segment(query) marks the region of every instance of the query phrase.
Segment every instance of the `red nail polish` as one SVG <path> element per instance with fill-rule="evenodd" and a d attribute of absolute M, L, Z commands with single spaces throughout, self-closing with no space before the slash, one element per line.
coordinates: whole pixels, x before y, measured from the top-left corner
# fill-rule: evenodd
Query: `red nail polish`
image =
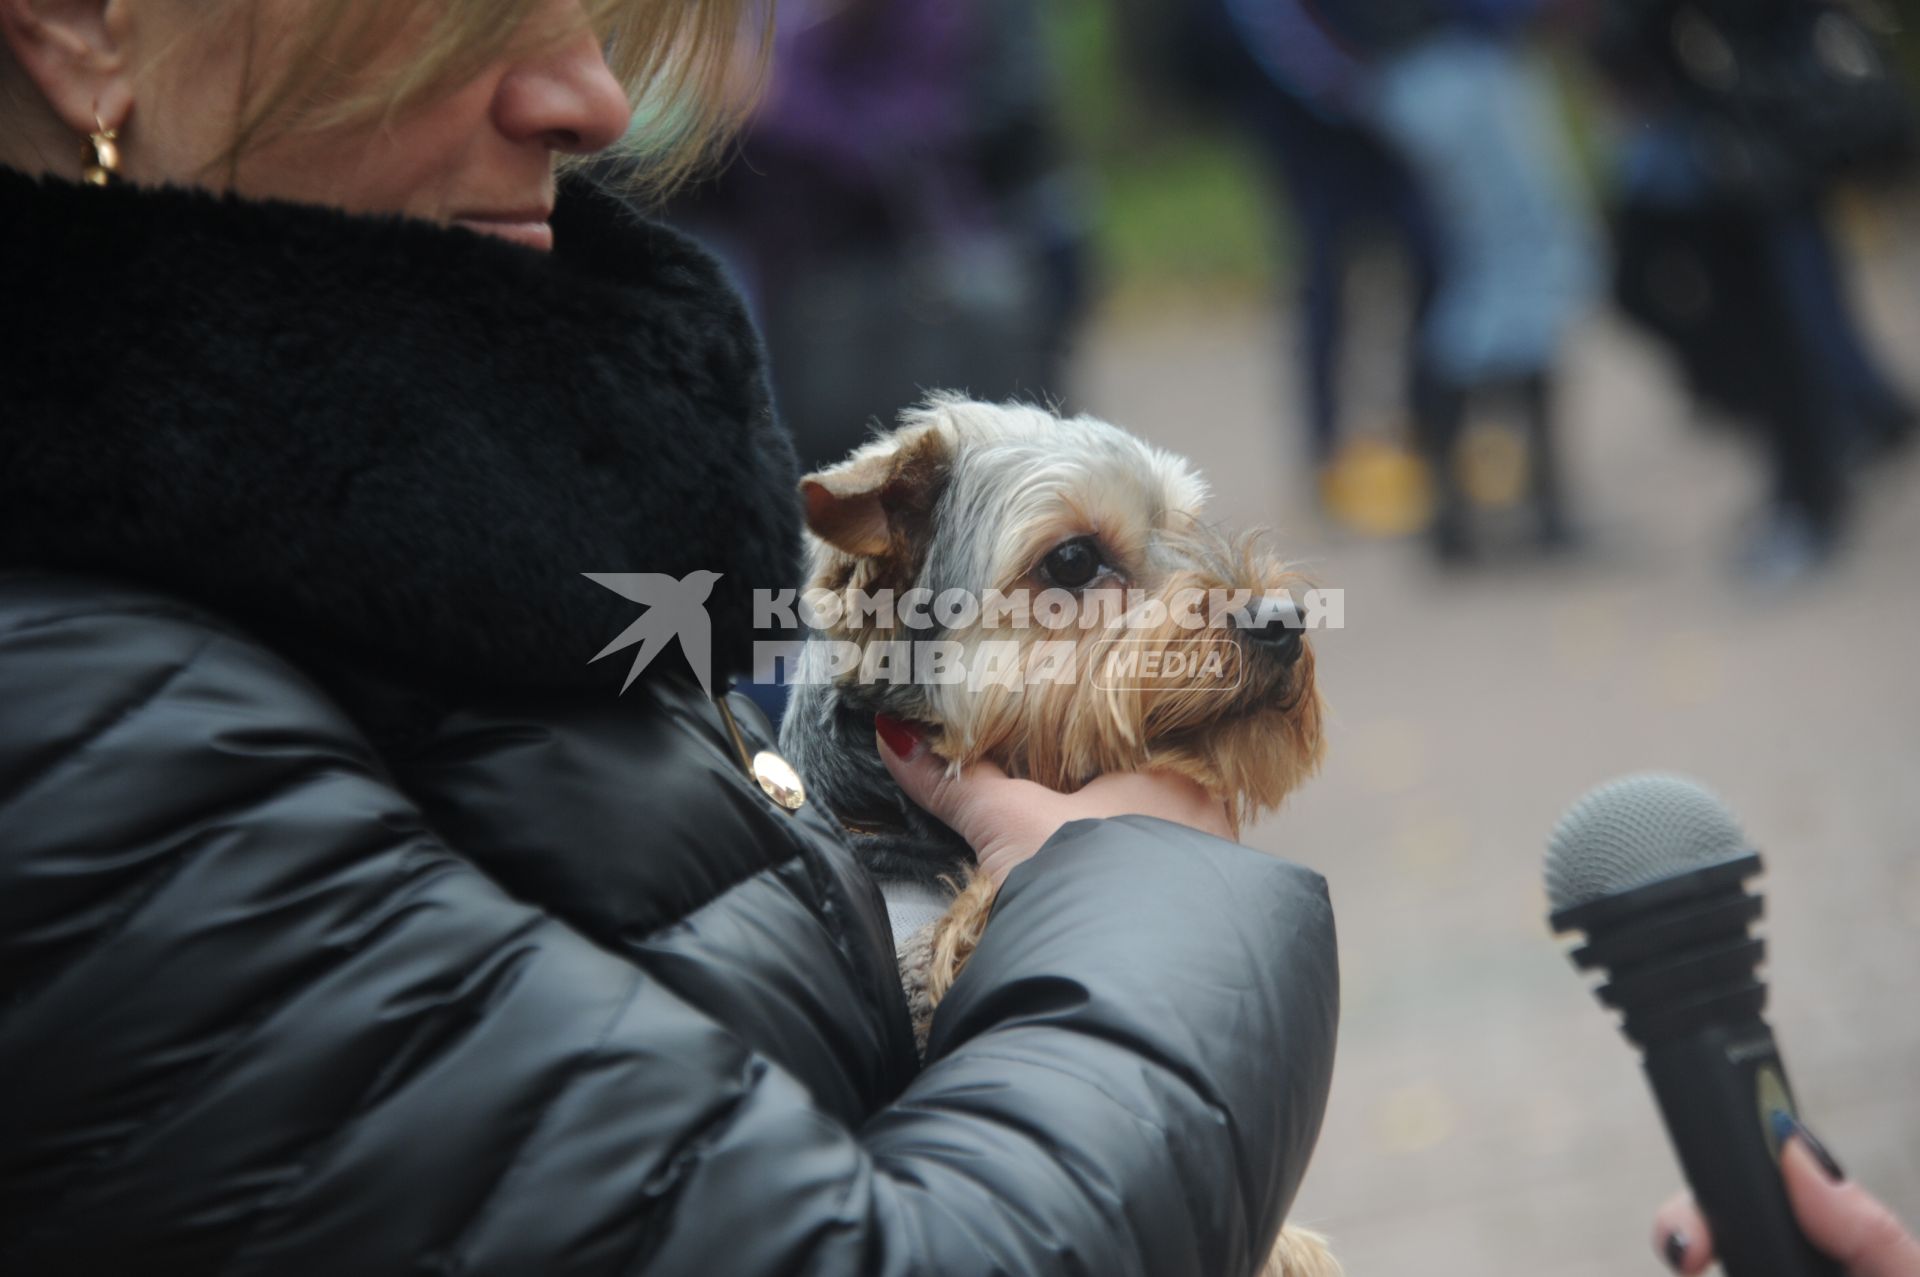
<path fill-rule="evenodd" d="M 890 751 L 903 760 L 913 759 L 923 747 L 922 736 L 914 727 L 903 721 L 881 712 L 875 716 L 875 726 L 883 742 Z"/>

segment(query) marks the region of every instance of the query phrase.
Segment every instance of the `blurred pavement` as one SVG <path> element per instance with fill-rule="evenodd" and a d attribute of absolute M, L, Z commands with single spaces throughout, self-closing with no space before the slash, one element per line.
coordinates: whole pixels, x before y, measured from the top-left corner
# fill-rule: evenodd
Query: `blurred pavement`
<path fill-rule="evenodd" d="M 1362 541 L 1319 530 L 1307 498 L 1291 348 L 1262 310 L 1127 318 L 1089 334 L 1073 407 L 1105 416 L 1195 459 L 1213 483 L 1221 519 L 1274 526 L 1320 584 L 1346 588 L 1347 629 L 1317 639 L 1323 689 L 1333 712 L 1326 770 L 1248 840 L 1329 875 L 1341 931 L 1344 1019 L 1330 1113 L 1294 1219 L 1329 1232 L 1351 1277 L 1661 1273 L 1647 1240 L 1650 1211 L 1679 1181 L 1636 1057 L 1547 934 L 1540 866 L 1545 837 L 1564 806 L 1592 785 L 1628 770 L 1677 770 L 1704 780 L 1728 801 L 1765 857 L 1771 1014 L 1804 1115 L 1854 1176 L 1920 1227 L 1920 595 L 1920 454 L 1900 457 L 1868 485 L 1852 553 L 1828 579 L 1787 593 L 1741 589 L 1728 573 L 1738 526 L 1756 509 L 1763 482 L 1758 450 L 1730 434 L 1699 431 L 1663 353 L 1614 319 L 1597 320 L 1577 338 L 1562 386 L 1570 479 L 1596 549 L 1575 566 L 1525 562 L 1450 578 L 1429 572 L 1421 544 Z M 1920 232 L 1907 231 L 1858 270 L 1874 336 L 1911 391 L 1920 391 Z"/>

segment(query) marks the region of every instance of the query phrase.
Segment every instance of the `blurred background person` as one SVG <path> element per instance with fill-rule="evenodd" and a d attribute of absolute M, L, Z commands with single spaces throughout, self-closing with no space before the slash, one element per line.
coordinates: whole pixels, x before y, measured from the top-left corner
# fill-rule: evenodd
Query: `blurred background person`
<path fill-rule="evenodd" d="M 751 301 L 767 348 L 776 410 L 794 440 L 803 473 L 832 465 L 932 389 L 964 389 L 978 398 L 1057 401 L 1065 394 L 1063 368 L 1086 298 L 1084 205 L 1054 129 L 1054 67 L 1040 30 L 1038 0 L 785 0 L 778 6 L 767 86 L 730 166 L 679 200 L 669 214 L 724 258 Z M 765 668 L 746 691 L 778 723 L 787 695 L 775 669 Z"/>
<path fill-rule="evenodd" d="M 1083 303 L 1084 213 L 1054 135 L 1052 67 L 1039 32 L 1036 0 L 791 0 L 779 6 L 768 90 L 743 138 L 738 157 L 717 180 L 681 202 L 674 215 L 728 258 L 755 303 L 769 351 L 778 408 L 795 439 L 804 469 L 817 468 L 840 458 L 930 388 L 961 388 L 983 398 L 1057 398 L 1062 392 L 1061 365 Z"/>
<path fill-rule="evenodd" d="M 1895 165 L 1912 147 L 1911 108 L 1882 48 L 1850 10 L 1827 0 L 1615 0 L 1598 8 L 1592 48 L 1616 89 L 1623 118 L 1612 187 L 1618 298 L 1624 310 L 1669 344 L 1697 395 L 1732 415 L 1753 421 L 1766 441 L 1771 477 L 1767 507 L 1741 557 L 1744 570 L 1761 583 L 1792 581 L 1830 560 L 1846 523 L 1850 469 L 1911 435 L 1914 409 L 1883 371 L 1859 327 L 1828 226 L 1830 200 L 1841 181 Z"/>
<path fill-rule="evenodd" d="M 1401 527 L 1424 500 L 1424 476 L 1397 452 L 1398 438 L 1350 437 L 1343 427 L 1343 358 L 1350 333 L 1349 276 L 1362 255 L 1383 250 L 1400 260 L 1408 278 L 1412 313 L 1401 358 L 1407 389 L 1401 412 L 1410 414 L 1428 371 L 1420 333 L 1439 273 L 1437 237 L 1422 191 L 1399 156 L 1355 107 L 1356 82 L 1364 67 L 1321 23 L 1304 0 L 1204 0 L 1196 5 L 1134 0 L 1129 9 L 1136 59 L 1152 57 L 1161 64 L 1161 76 L 1184 100 L 1216 113 L 1253 143 L 1284 202 L 1297 252 L 1290 287 L 1301 376 L 1306 455 L 1323 512 L 1366 529 Z"/>
<path fill-rule="evenodd" d="M 1315 9 L 1348 47 L 1362 51 L 1370 67 L 1355 92 L 1367 114 L 1409 165 L 1434 210 L 1440 247 L 1437 295 L 1422 325 L 1423 369 L 1416 412 L 1422 445 L 1434 477 L 1434 508 L 1428 534 L 1440 563 L 1455 564 L 1474 555 L 1470 508 L 1457 451 L 1470 411 L 1498 399 L 1518 403 L 1527 441 L 1527 490 L 1539 546 L 1565 549 L 1574 539 L 1560 472 L 1554 415 L 1553 371 L 1565 334 L 1595 293 L 1599 262 L 1586 215 L 1570 191 L 1571 158 L 1550 90 L 1525 44 L 1528 25 L 1548 6 L 1541 0 L 1320 0 Z"/>

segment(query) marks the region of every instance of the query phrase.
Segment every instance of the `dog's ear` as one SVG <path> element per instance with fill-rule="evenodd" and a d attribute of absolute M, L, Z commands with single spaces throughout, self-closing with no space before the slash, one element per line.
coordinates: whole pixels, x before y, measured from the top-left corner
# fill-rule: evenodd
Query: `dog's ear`
<path fill-rule="evenodd" d="M 922 531 L 950 471 L 951 453 L 947 440 L 936 427 L 929 426 L 903 431 L 838 465 L 805 477 L 801 482 L 807 525 L 820 539 L 850 555 L 873 558 L 886 552 L 898 536 L 912 538 Z"/>

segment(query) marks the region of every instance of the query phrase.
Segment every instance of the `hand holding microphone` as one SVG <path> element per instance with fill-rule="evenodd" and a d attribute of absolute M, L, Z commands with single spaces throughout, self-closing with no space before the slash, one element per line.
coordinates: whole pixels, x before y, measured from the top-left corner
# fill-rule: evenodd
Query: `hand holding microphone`
<path fill-rule="evenodd" d="M 1781 1157 L 1782 1180 L 1795 1218 L 1813 1246 L 1840 1264 L 1849 1277 L 1920 1277 L 1920 1244 L 1882 1203 L 1843 1176 L 1836 1163 L 1803 1127 L 1789 1137 Z M 1716 1259 L 1711 1228 L 1689 1194 L 1679 1194 L 1655 1214 L 1653 1242 L 1657 1253 L 1679 1274 L 1692 1277 L 1705 1271 Z"/>
<path fill-rule="evenodd" d="M 1623 1032 L 1641 1051 L 1648 1080 L 1698 1207 L 1669 1261 L 1684 1274 L 1698 1272 L 1715 1253 L 1730 1277 L 1877 1277 L 1920 1277 L 1920 1250 L 1881 1207 L 1857 1189 L 1829 1184 L 1797 1115 L 1783 1062 L 1763 1013 L 1767 990 L 1757 971 L 1766 949 L 1750 929 L 1762 912 L 1761 898 L 1744 885 L 1762 866 L 1730 812 L 1707 790 L 1682 778 L 1650 775 L 1625 778 L 1600 787 L 1571 807 L 1551 837 L 1545 869 L 1553 931 L 1583 930 L 1587 942 L 1571 954 L 1577 967 L 1604 970 L 1609 979 L 1596 990 L 1601 1003 L 1620 1012 Z"/>

